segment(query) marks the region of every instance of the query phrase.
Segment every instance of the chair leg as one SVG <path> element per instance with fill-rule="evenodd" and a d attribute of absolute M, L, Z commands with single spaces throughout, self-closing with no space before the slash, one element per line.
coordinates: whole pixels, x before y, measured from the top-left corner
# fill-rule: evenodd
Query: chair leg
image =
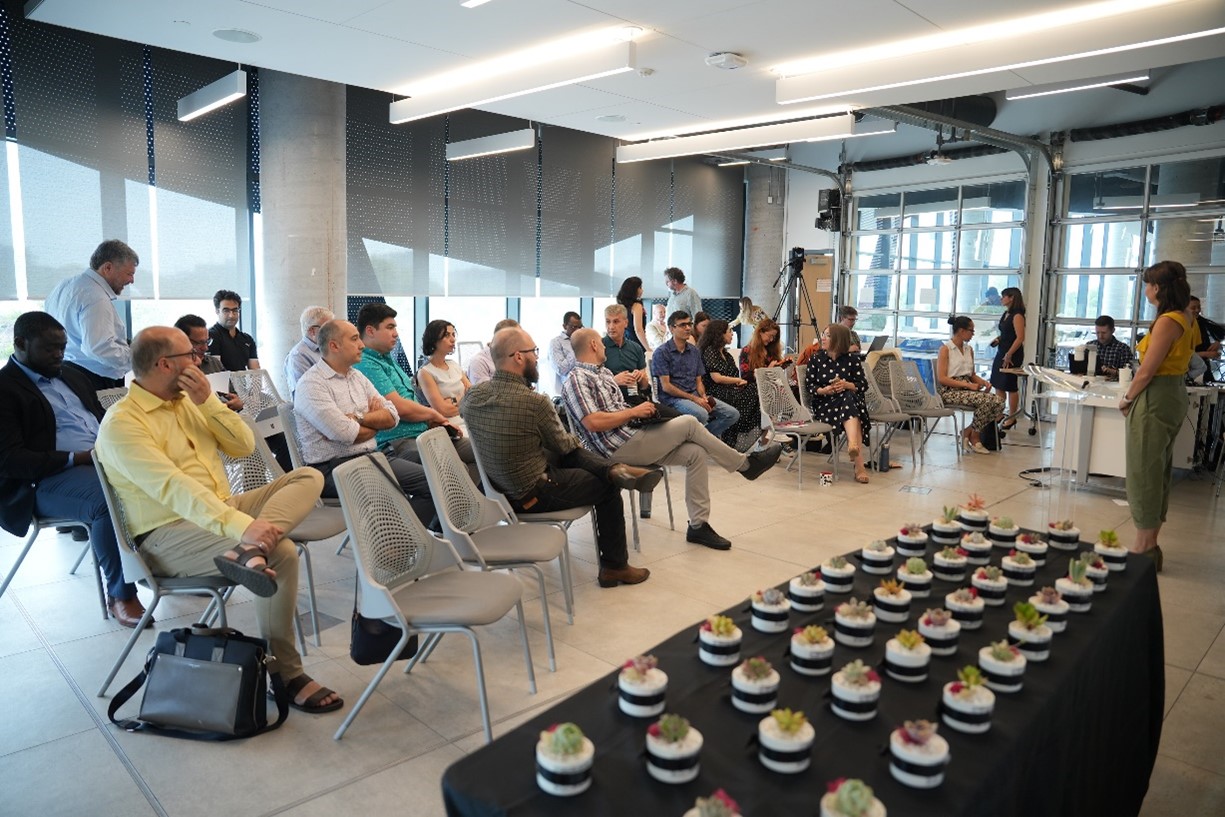
<path fill-rule="evenodd" d="M 668 507 L 670 530 L 675 531 L 674 516 L 670 487 L 669 474 L 667 466 L 661 466 L 663 469 L 665 490 L 665 494 Z"/>
<path fill-rule="evenodd" d="M 408 662 L 404 670 L 404 674 L 409 674 L 414 667 L 419 663 L 424 663 L 430 656 L 442 638 L 444 632 L 434 632 L 428 636 L 425 643 L 420 646 L 418 651 Z"/>
<path fill-rule="evenodd" d="M 0 596 L 1 598 L 12 580 L 42 528 L 36 525 L 29 531 L 22 549 L 18 555 L 13 565 L 0 587 Z"/>
<path fill-rule="evenodd" d="M 350 539 L 349 534 L 346 532 L 341 542 L 336 551 L 336 555 L 341 555 L 344 550 L 349 543 Z"/>
<path fill-rule="evenodd" d="M 556 672 L 556 662 L 555 651 L 552 633 L 547 594 L 543 572 L 537 565 L 528 565 L 527 567 L 536 573 L 541 599 L 542 612 L 549 660 L 549 667 L 551 672 Z"/>
<path fill-rule="evenodd" d="M 629 491 L 631 510 L 630 514 L 632 525 L 632 539 L 635 552 L 641 552 L 638 519 L 639 513 L 637 499 L 637 492 L 631 489 Z"/>
<path fill-rule="evenodd" d="M 516 602 L 516 607 L 519 621 L 524 652 L 524 656 L 529 682 L 530 694 L 536 694 L 537 690 L 534 668 L 531 657 L 530 647 L 523 608 L 521 600 Z M 481 680 L 482 694 L 484 691 L 483 675 Z M 475 636 L 473 633 L 473 639 L 475 644 Z"/>
<path fill-rule="evenodd" d="M 295 543 L 305 572 L 307 583 L 307 591 L 312 625 L 314 632 L 314 640 L 316 647 L 321 647 L 320 624 L 318 614 L 318 609 L 310 550 L 304 543 Z"/>
<path fill-rule="evenodd" d="M 381 667 L 350 711 L 334 735 L 334 740 L 340 740 L 388 671 L 402 650 L 406 646 L 411 635 L 409 631 L 405 630 L 396 646 L 391 652 L 388 658 Z"/>
<path fill-rule="evenodd" d="M 307 648 L 303 631 L 301 624 L 300 615 L 296 603 L 293 618 L 293 628 L 298 651 L 301 656 L 307 656 Z"/>
<path fill-rule="evenodd" d="M 69 572 L 72 574 L 76 573 L 80 565 L 88 554 L 92 553 L 91 542 L 87 541 L 85 545 L 78 556 Z"/>
<path fill-rule="evenodd" d="M 563 593 L 568 621 L 571 626 L 574 622 L 574 605 L 571 567 L 567 533 L 567 540 L 566 545 L 559 556 L 559 570 L 563 587 Z M 565 528 L 561 529 L 565 532 Z"/>
<path fill-rule="evenodd" d="M 91 553 L 91 558 L 92 572 L 101 610 L 101 614 L 104 620 L 110 619 L 110 613 L 107 604 L 106 593 L 103 587 L 101 571 L 96 556 Z"/>
<path fill-rule="evenodd" d="M 155 592 L 153 600 L 128 638 L 122 651 L 110 670 L 97 694 L 97 697 L 105 697 L 109 687 L 147 625 L 160 601 L 161 595 Z"/>

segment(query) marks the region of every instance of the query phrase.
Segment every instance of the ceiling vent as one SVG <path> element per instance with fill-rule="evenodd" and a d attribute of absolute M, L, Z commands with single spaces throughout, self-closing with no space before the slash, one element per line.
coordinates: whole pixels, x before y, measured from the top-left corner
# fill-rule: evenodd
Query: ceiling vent
<path fill-rule="evenodd" d="M 730 52 L 717 52 L 711 54 L 705 59 L 705 63 L 709 66 L 725 70 L 733 70 L 741 68 L 748 64 L 748 60 L 738 54 Z"/>

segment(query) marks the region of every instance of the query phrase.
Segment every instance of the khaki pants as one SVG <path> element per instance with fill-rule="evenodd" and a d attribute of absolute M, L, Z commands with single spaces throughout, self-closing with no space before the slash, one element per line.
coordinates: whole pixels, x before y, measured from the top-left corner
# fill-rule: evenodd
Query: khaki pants
<path fill-rule="evenodd" d="M 255 597 L 255 609 L 260 638 L 268 640 L 272 656 L 268 671 L 281 674 L 286 682 L 303 673 L 301 659 L 296 647 L 293 629 L 298 585 L 299 562 L 295 543 L 284 537 L 266 557 L 269 566 L 276 572 L 277 592 L 269 598 Z M 209 532 L 186 520 L 180 519 L 149 532 L 141 543 L 140 552 L 154 574 L 169 577 L 219 575 L 212 559 L 237 545 L 234 540 Z M 253 517 L 267 521 L 288 532 L 293 530 L 313 509 L 321 491 L 323 481 L 319 471 L 301 467 L 265 486 L 230 498 L 227 504 Z"/>
<path fill-rule="evenodd" d="M 1126 419 L 1126 491 L 1132 517 L 1137 529 L 1149 530 L 1158 528 L 1166 519 L 1172 480 L 1172 465 L 1174 444 L 1187 413 L 1188 399 L 1183 375 L 1165 375 L 1154 377 L 1148 386 L 1137 396 Z"/>

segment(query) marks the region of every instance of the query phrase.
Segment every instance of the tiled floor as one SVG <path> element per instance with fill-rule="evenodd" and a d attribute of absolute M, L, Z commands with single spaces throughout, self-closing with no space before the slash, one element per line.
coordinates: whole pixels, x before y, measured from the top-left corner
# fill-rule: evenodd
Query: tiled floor
<path fill-rule="evenodd" d="M 342 741 L 331 740 L 341 716 L 293 714 L 282 730 L 253 740 L 226 744 L 197 743 L 122 732 L 110 726 L 97 688 L 128 633 L 101 618 L 88 576 L 66 574 L 78 550 L 68 537 L 46 531 L 0 604 L 0 678 L 5 679 L 7 704 L 0 709 L 1 813 L 19 815 L 313 815 L 357 813 L 442 814 L 439 778 L 448 764 L 483 743 L 467 643 L 449 638 L 413 675 L 390 674 Z M 888 534 L 905 521 L 930 520 L 942 504 L 954 504 L 973 490 L 1023 525 L 1039 525 L 1047 518 L 1050 492 L 1030 485 L 1017 472 L 1042 464 L 1044 452 L 1021 433 L 1002 454 L 955 460 L 949 438 L 934 437 L 926 465 L 893 471 L 862 487 L 844 478 L 828 488 L 816 484 L 822 461 L 808 454 L 805 487 L 797 490 L 795 474 L 776 469 L 752 484 L 720 472 L 712 474 L 715 528 L 735 542 L 731 552 L 718 553 L 684 543 L 683 531 L 669 531 L 661 491 L 652 520 L 642 523 L 642 552 L 631 559 L 652 569 L 652 579 L 640 586 L 603 590 L 596 587 L 590 529 L 581 523 L 572 533 L 578 615 L 572 627 L 555 613 L 558 671 L 547 672 L 539 605 L 527 604 L 539 692 L 529 695 L 514 622 L 503 622 L 482 633 L 495 735 L 504 732 L 649 646 L 760 586 L 779 582 L 826 557 Z M 1213 502 L 1211 481 L 1191 478 L 1178 482 L 1163 546 L 1167 557 L 1161 583 L 1165 614 L 1168 706 L 1160 756 L 1143 812 L 1145 816 L 1225 814 L 1225 577 L 1225 503 Z M 354 701 L 375 669 L 355 666 L 347 657 L 353 578 L 353 560 L 323 542 L 313 548 L 321 609 L 331 618 L 323 633 L 324 647 L 307 655 L 308 672 Z M 1086 535 L 1116 525 L 1126 542 L 1132 532 L 1127 509 L 1106 495 L 1080 493 L 1074 517 Z M 201 606 L 193 599 L 170 599 L 158 609 L 160 627 L 184 626 Z M 231 622 L 247 632 L 255 629 L 248 596 L 231 605 Z M 134 676 L 153 637 L 146 634 L 118 676 L 122 683 Z M 0 533 L 0 572 L 6 572 L 19 551 L 17 539 Z M 682 474 L 673 473 L 678 526 L 684 523 Z M 555 573 L 549 574 L 550 597 L 558 600 L 560 588 Z M 645 605 L 666 593 L 670 603 Z"/>

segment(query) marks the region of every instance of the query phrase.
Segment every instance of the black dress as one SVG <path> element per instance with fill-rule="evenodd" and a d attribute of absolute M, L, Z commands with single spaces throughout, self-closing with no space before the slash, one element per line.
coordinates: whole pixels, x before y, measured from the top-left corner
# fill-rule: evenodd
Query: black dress
<path fill-rule="evenodd" d="M 737 378 L 741 377 L 737 363 L 725 349 L 712 347 L 703 351 L 703 360 L 707 373 L 704 377 L 705 390 L 707 394 L 733 406 L 740 412 L 740 420 L 724 433 L 722 439 L 728 445 L 740 451 L 748 451 L 761 435 L 761 421 L 757 387 L 754 379 L 746 378 L 749 384 L 741 388 L 730 384 L 715 383 L 711 377 L 711 373 Z"/>
<path fill-rule="evenodd" d="M 860 421 L 866 442 L 870 423 L 865 397 L 867 386 L 866 377 L 858 354 L 845 353 L 834 359 L 822 350 L 810 358 L 807 367 L 804 387 L 809 393 L 811 410 L 815 420 L 832 426 L 836 432 L 841 430 L 845 421 L 856 416 Z M 837 377 L 854 384 L 856 389 L 826 395 L 818 394 L 817 390 L 830 385 Z"/>
<path fill-rule="evenodd" d="M 1016 375 L 999 371 L 1004 368 L 1003 359 L 1017 337 L 1013 321 L 1014 317 L 1019 314 L 1024 315 L 1024 309 L 1016 312 L 1012 311 L 1005 312 L 999 323 L 999 341 L 992 367 L 990 382 L 993 387 L 1008 392 L 1018 392 L 1018 379 Z M 1007 368 L 1020 367 L 1024 358 L 1024 350 L 1023 345 L 1018 347 L 1015 353 L 1011 357 L 1011 365 Z"/>

